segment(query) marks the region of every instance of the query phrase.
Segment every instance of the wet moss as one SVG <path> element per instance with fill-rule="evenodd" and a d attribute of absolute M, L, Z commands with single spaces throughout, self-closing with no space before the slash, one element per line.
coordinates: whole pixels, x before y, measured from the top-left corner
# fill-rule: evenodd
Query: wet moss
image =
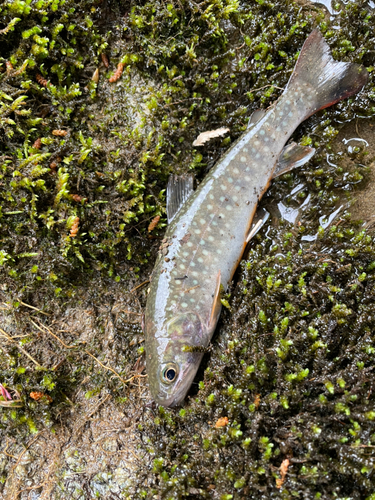
<path fill-rule="evenodd" d="M 365 92 L 314 115 L 297 130 L 294 138 L 319 150 L 309 165 L 276 181 L 263 200 L 298 205 L 310 196 L 299 227 L 281 222 L 257 236 L 228 296 L 222 299 L 225 305 L 220 329 L 206 360 L 206 372 L 200 374 L 199 391 L 181 411 L 150 410 L 138 430 L 149 453 L 155 456 L 152 472 L 139 470 L 139 497 L 216 498 L 364 497 L 372 495 L 372 460 L 374 405 L 371 373 L 373 362 L 372 311 L 375 250 L 372 234 L 352 222 L 348 211 L 340 214 L 340 223 L 327 227 L 321 215 L 331 213 L 345 197 L 364 187 L 371 158 L 363 151 L 353 151 L 349 160 L 334 149 L 334 140 L 343 124 L 359 117 L 370 118 L 375 114 L 373 15 L 366 2 L 339 4 L 331 21 L 319 7 L 284 1 L 237 1 L 105 2 L 60 0 L 31 2 L 13 1 L 1 5 L 0 112 L 0 254 L 2 331 L 15 339 L 4 341 L 0 355 L 2 383 L 21 394 L 23 408 L 1 408 L 1 433 L 19 438 L 45 428 L 54 429 L 75 403 L 77 392 L 83 389 L 88 402 L 102 390 L 111 391 L 121 405 L 133 394 L 123 381 L 142 353 L 140 326 L 134 320 L 133 297 L 125 292 L 149 277 L 159 238 L 165 227 L 165 184 L 170 173 L 195 172 L 198 181 L 245 128 L 252 112 L 275 101 L 287 82 L 303 42 L 315 24 L 325 35 L 337 59 L 365 63 L 371 77 Z M 60 324 L 62 318 L 75 316 L 79 308 L 90 312 L 77 318 L 76 326 L 93 314 L 92 337 L 80 335 Z M 200 132 L 225 125 L 230 128 L 230 138 L 213 140 L 201 151 L 191 145 Z M 290 468 L 281 490 L 276 487 L 281 462 L 290 459 Z M 58 341 L 47 331 L 55 321 L 61 328 Z M 162 217 L 150 236 L 147 229 L 154 216 Z M 36 402 L 29 396 L 34 390 L 49 395 Z M 230 419 L 226 427 L 214 428 L 220 416 Z M 318 235 L 314 244 L 303 243 L 303 236 Z M 150 475 L 150 489 L 145 491 L 142 481 L 145 474 Z M 296 195 L 287 195 L 301 182 L 305 186 Z M 115 304 L 120 293 L 125 297 L 119 309 Z M 110 60 L 108 69 L 101 59 L 104 52 Z M 108 377 L 108 365 L 119 375 Z M 113 74 L 119 76 L 116 82 L 108 83 Z"/>

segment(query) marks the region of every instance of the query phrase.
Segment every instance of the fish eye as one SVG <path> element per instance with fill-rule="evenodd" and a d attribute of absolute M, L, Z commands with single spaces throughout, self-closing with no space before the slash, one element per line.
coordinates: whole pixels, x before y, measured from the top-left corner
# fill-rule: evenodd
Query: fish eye
<path fill-rule="evenodd" d="M 174 363 L 168 363 L 162 370 L 162 381 L 167 384 L 173 383 L 176 379 L 178 374 L 178 368 L 176 364 Z"/>

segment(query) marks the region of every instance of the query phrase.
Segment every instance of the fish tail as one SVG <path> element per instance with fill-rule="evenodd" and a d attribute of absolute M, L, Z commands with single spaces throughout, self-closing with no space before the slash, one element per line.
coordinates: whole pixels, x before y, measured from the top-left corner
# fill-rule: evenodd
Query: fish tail
<path fill-rule="evenodd" d="M 309 99 L 311 106 L 307 111 L 306 118 L 320 109 L 323 109 L 334 104 L 343 99 L 356 93 L 367 83 L 368 77 L 367 69 L 363 65 L 352 63 L 335 61 L 332 56 L 328 45 L 319 31 L 315 28 L 306 40 L 303 46 L 295 67 L 294 71 L 289 81 L 285 92 L 292 89 L 299 91 L 305 94 L 312 92 L 313 96 Z"/>

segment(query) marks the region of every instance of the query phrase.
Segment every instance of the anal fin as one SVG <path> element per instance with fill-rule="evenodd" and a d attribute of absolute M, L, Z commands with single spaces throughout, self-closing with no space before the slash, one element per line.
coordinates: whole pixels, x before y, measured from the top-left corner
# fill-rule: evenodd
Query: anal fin
<path fill-rule="evenodd" d="M 168 223 L 170 223 L 173 219 L 182 206 L 186 201 L 189 197 L 193 191 L 193 177 L 190 173 L 185 175 L 179 176 L 171 175 L 168 182 L 167 191 L 167 201 L 166 206 Z"/>
<path fill-rule="evenodd" d="M 273 175 L 273 179 L 307 163 L 315 153 L 315 149 L 308 146 L 301 146 L 294 142 L 292 142 L 283 148 L 277 163 L 275 171 Z"/>
<path fill-rule="evenodd" d="M 250 231 L 247 237 L 246 242 L 247 243 L 256 235 L 268 219 L 270 215 L 268 211 L 264 209 L 258 209 L 253 219 L 253 223 L 251 227 Z"/>
<path fill-rule="evenodd" d="M 221 271 L 219 271 L 216 280 L 216 284 L 214 293 L 211 313 L 208 326 L 209 330 L 213 330 L 215 326 L 219 317 L 221 308 L 220 294 L 221 284 Z"/>

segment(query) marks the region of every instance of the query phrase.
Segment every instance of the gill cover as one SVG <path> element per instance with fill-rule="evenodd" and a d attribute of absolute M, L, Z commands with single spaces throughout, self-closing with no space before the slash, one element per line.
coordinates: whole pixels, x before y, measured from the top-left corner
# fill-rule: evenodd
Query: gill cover
<path fill-rule="evenodd" d="M 158 361 L 154 366 L 158 372 L 150 374 L 150 386 L 153 397 L 156 402 L 164 406 L 175 406 L 183 401 L 189 389 L 197 371 L 202 357 L 202 352 L 195 352 L 193 347 L 201 347 L 204 338 L 203 334 L 204 330 L 201 320 L 197 314 L 193 312 L 189 312 L 179 315 L 169 321 L 166 325 L 166 339 L 169 339 L 163 344 L 159 344 L 159 348 L 157 353 Z"/>

